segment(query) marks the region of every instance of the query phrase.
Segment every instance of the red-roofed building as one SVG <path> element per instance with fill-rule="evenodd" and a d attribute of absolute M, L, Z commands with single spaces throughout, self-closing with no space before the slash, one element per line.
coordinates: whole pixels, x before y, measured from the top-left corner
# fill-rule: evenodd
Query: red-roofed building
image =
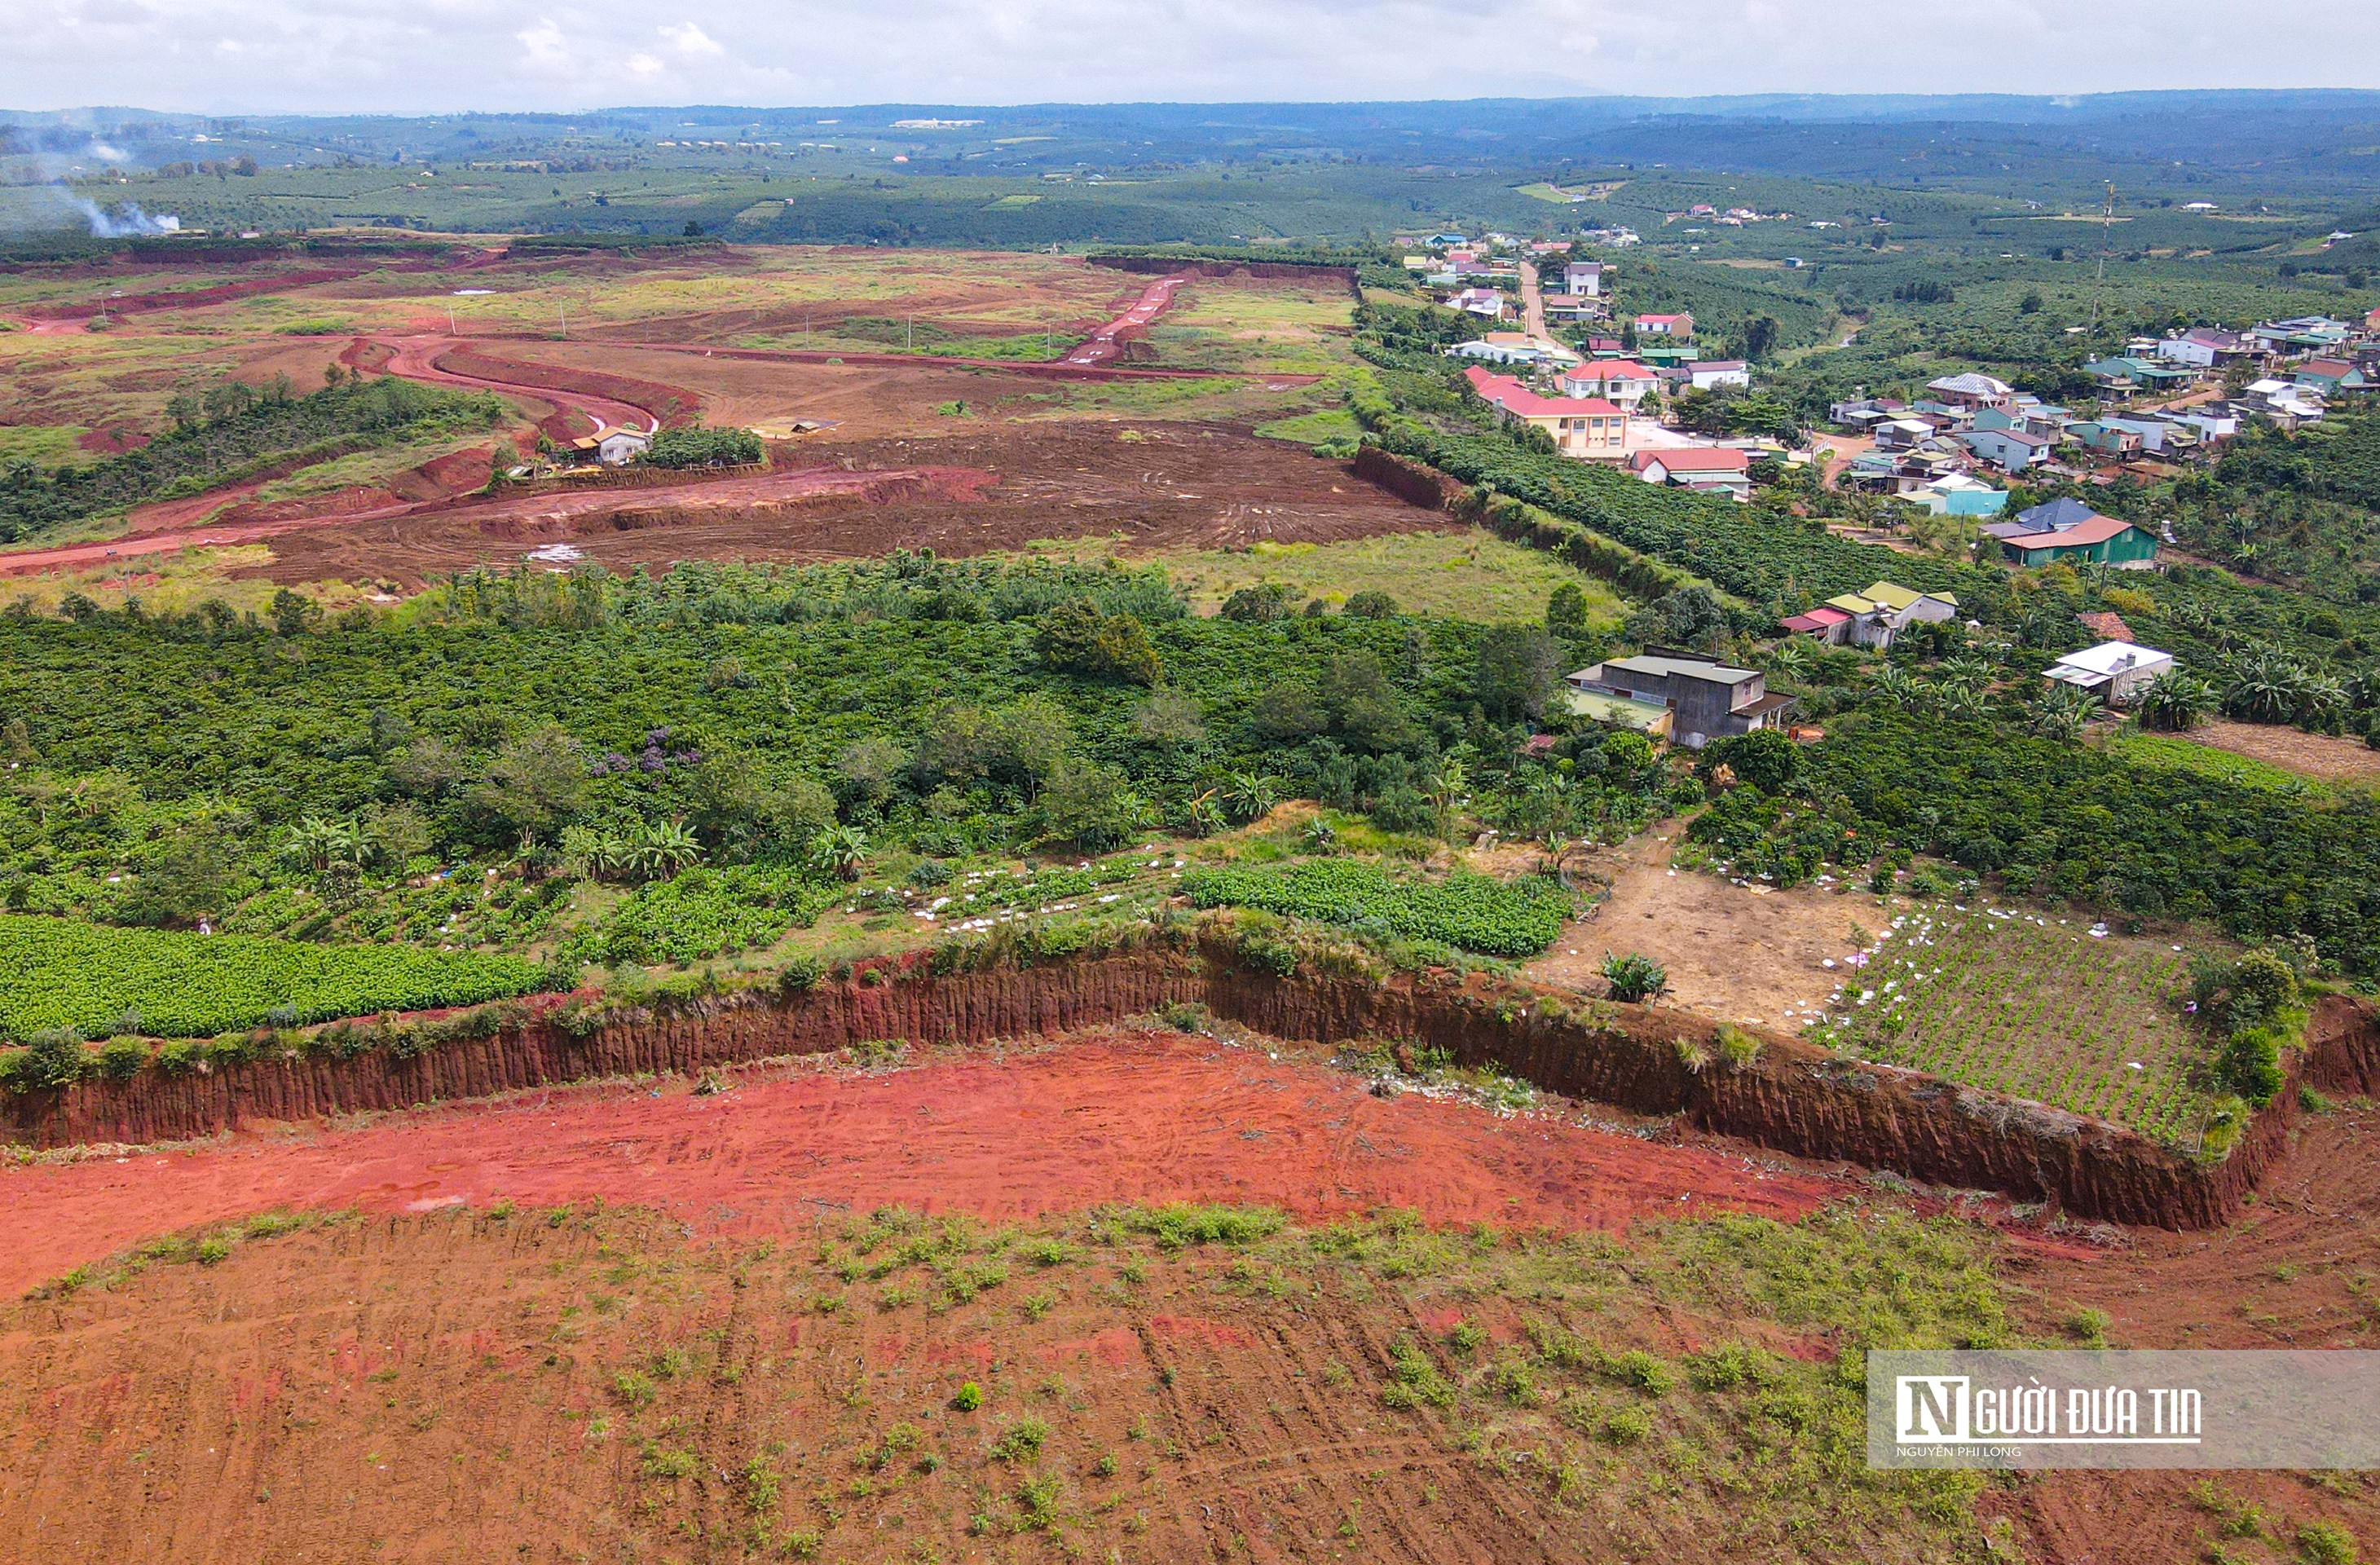
<path fill-rule="evenodd" d="M 1627 359 L 1608 360 L 1591 360 L 1565 372 L 1562 382 L 1564 392 L 1574 396 L 1597 396 L 1614 402 L 1633 416 L 1643 397 L 1659 387 L 1659 377 L 1655 370 Z"/>
<path fill-rule="evenodd" d="M 1788 617 L 1781 622 L 1782 627 L 1791 634 L 1806 636 L 1823 642 L 1839 645 L 1842 638 L 1840 628 L 1849 624 L 1852 616 L 1844 611 L 1822 604 L 1807 613 Z"/>
<path fill-rule="evenodd" d="M 1546 397 L 1529 390 L 1514 377 L 1496 374 L 1476 365 L 1464 371 L 1472 389 L 1509 421 L 1526 423 L 1546 431 L 1561 455 L 1585 460 L 1621 461 L 1625 457 L 1629 414 L 1616 404 L 1594 397 Z"/>
<path fill-rule="evenodd" d="M 1634 319 L 1634 329 L 1640 336 L 1692 337 L 1694 331 L 1694 316 L 1689 312 L 1671 314 L 1639 314 Z"/>

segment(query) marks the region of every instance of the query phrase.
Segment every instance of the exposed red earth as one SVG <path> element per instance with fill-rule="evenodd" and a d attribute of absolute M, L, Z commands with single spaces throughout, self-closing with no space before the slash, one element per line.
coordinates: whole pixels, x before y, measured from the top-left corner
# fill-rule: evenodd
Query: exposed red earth
<path fill-rule="evenodd" d="M 537 1091 L 341 1127 L 235 1135 L 181 1149 L 0 1171 L 0 1217 L 12 1239 L 0 1254 L 0 1292 L 17 1292 L 157 1232 L 279 1208 L 347 1208 L 391 1214 L 508 1199 L 534 1207 L 595 1200 L 655 1207 L 708 1231 L 736 1235 L 807 1231 L 821 1210 L 894 1204 L 1007 1219 L 1116 1202 L 1211 1201 L 1275 1206 L 1308 1219 L 1409 1207 L 1438 1225 L 1479 1222 L 1621 1231 L 1635 1219 L 1746 1211 L 1791 1221 L 1849 1192 L 1843 1181 L 1761 1154 L 1652 1143 L 1548 1116 L 1509 1118 L 1466 1103 L 1372 1097 L 1361 1078 L 1321 1065 L 1172 1034 L 1115 1030 L 999 1060 L 979 1054 L 860 1076 L 800 1069 L 746 1072 L 730 1092 L 698 1097 L 681 1081 L 650 1089 L 615 1084 Z"/>
<path fill-rule="evenodd" d="M 1174 274 L 1149 283 L 1128 309 L 1093 333 L 1091 336 L 1066 356 L 1065 363 L 1095 366 L 1117 356 L 1123 349 L 1123 342 L 1144 334 L 1148 325 L 1170 305 L 1176 291 L 1188 280 L 1185 275 Z"/>

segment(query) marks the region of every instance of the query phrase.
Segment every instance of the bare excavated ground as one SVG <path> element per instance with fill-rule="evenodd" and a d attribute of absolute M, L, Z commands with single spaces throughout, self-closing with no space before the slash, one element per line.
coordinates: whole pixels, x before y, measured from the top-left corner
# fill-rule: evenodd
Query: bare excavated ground
<path fill-rule="evenodd" d="M 555 523 L 548 496 L 517 497 L 381 519 L 334 519 L 273 535 L 274 559 L 255 571 L 281 582 L 383 578 L 409 584 L 476 564 L 508 564 L 557 540 L 614 570 L 692 559 L 803 561 L 876 557 L 898 546 L 966 556 L 1052 538 L 1114 537 L 1133 550 L 1243 548 L 1258 541 L 1324 542 L 1428 528 L 1443 519 L 1354 478 L 1349 467 L 1238 429 L 1189 423 L 1061 420 L 1007 423 L 947 420 L 947 433 L 860 440 L 815 437 L 793 447 L 791 459 L 819 468 L 892 477 L 923 471 L 990 475 L 960 498 L 943 483 L 778 497 L 764 492 L 779 475 L 687 485 L 682 497 L 636 490 L 613 491 Z"/>
<path fill-rule="evenodd" d="M 2015 1333 L 2052 1338 L 2078 1304 L 2106 1308 L 2117 1346 L 2372 1346 L 2380 1112 L 2364 1106 L 2315 1118 L 2251 1220 L 2216 1235 L 2116 1234 L 2087 1244 L 2001 1217 L 1998 1230 L 1718 1142 L 1671 1146 L 1575 1123 L 1575 1110 L 1512 1118 L 1469 1103 L 1371 1097 L 1359 1079 L 1272 1048 L 1120 1029 L 1010 1057 L 977 1050 L 900 1070 L 770 1066 L 732 1073 L 718 1094 L 615 1084 L 1 1174 L 12 1234 L 70 1233 L 119 1251 L 122 1219 L 185 1231 L 0 1310 L 0 1524 L 11 1559 L 1048 1560 L 1948 1560 L 1994 1557 L 2109 1565 L 2198 1559 L 2219 1538 L 2233 1559 L 2289 1559 L 2298 1528 L 2324 1520 L 2380 1544 L 2380 1500 L 2360 1475 L 2063 1474 L 1985 1488 L 1971 1514 L 1857 1467 L 1857 1398 L 1831 1363 L 1875 1319 L 1925 1319 L 1996 1292 Z M 1756 1367 L 1743 1382 L 1702 1368 L 1721 1347 Z M 1672 1221 L 1668 1194 L 1701 1186 L 1711 1197 Z"/>
<path fill-rule="evenodd" d="M 1854 922 L 1878 927 L 1891 918 L 1873 896 L 1843 895 L 1810 884 L 1784 891 L 1738 886 L 1716 875 L 1670 866 L 1682 837 L 1674 827 L 1666 834 L 1643 832 L 1617 849 L 1600 851 L 1585 867 L 1611 885 L 1587 922 L 1568 927 L 1554 947 L 1524 970 L 1531 979 L 1599 994 L 1607 988 L 1598 972 L 1605 953 L 1637 952 L 1663 964 L 1672 983 L 1668 1003 L 1718 1019 L 1794 1030 L 1813 1014 L 1840 981 L 1842 959 L 1864 944 L 1852 933 Z"/>

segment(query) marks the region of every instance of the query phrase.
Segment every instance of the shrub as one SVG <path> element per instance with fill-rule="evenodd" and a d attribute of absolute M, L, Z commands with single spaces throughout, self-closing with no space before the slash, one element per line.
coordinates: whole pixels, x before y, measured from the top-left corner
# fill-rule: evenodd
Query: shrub
<path fill-rule="evenodd" d="M 1609 998 L 1623 1002 L 1642 1002 L 1656 999 L 1667 992 L 1670 986 L 1666 967 L 1652 959 L 1637 953 L 1615 954 L 1607 952 L 1599 971 L 1609 986 Z"/>
<path fill-rule="evenodd" d="M 1388 592 L 1376 589 L 1366 589 L 1354 594 L 1347 600 L 1342 612 L 1349 616 L 1365 619 L 1383 619 L 1394 617 L 1401 612 L 1396 601 Z"/>
<path fill-rule="evenodd" d="M 57 1027 L 36 1032 L 28 1041 L 28 1046 L 18 1058 L 15 1077 L 19 1086 L 28 1089 L 60 1089 L 75 1084 L 92 1065 L 79 1035 L 70 1028 Z"/>
<path fill-rule="evenodd" d="M 2345 1527 L 2334 1523 L 2319 1521 L 2304 1524 L 2299 1529 L 2296 1540 L 2301 1555 L 2312 1565 L 2358 1565 L 2359 1552 L 2354 1537 Z"/>
<path fill-rule="evenodd" d="M 989 1454 L 995 1460 L 1010 1462 L 1031 1459 L 1038 1456 L 1050 1432 L 1047 1425 L 1030 1417 L 1019 1420 L 1006 1428 L 990 1446 Z"/>
<path fill-rule="evenodd" d="M 1740 1071 L 1747 1068 L 1758 1060 L 1762 1046 L 1757 1037 L 1734 1024 L 1721 1024 L 1717 1034 L 1717 1049 L 1719 1060 L 1731 1071 Z"/>
<path fill-rule="evenodd" d="M 137 1037 L 119 1037 L 109 1040 L 98 1052 L 96 1062 L 99 1073 L 110 1080 L 124 1081 L 135 1076 L 149 1063 L 149 1050 Z"/>
<path fill-rule="evenodd" d="M 956 1411 L 966 1413 L 976 1412 L 982 1405 L 983 1394 L 979 1385 L 971 1380 L 963 1383 L 952 1400 L 951 1406 Z"/>

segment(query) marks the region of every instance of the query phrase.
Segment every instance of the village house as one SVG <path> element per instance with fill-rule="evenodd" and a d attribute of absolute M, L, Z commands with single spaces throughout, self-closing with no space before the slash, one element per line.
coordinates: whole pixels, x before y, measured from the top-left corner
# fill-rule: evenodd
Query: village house
<path fill-rule="evenodd" d="M 1478 338 L 1460 344 L 1451 350 L 1453 356 L 1501 364 L 1538 365 L 1547 361 L 1548 345 L 1517 332 L 1490 332 Z"/>
<path fill-rule="evenodd" d="M 1602 262 L 1572 261 L 1564 266 L 1561 290 L 1568 295 L 1599 298 L 1602 292 L 1602 277 L 1605 268 Z"/>
<path fill-rule="evenodd" d="M 1737 447 L 1708 445 L 1638 449 L 1628 457 L 1628 467 L 1646 482 L 1673 485 L 1703 492 L 1722 492 L 1741 501 L 1749 499 L 1752 486 L 1749 472 L 1749 453 Z"/>
<path fill-rule="evenodd" d="M 1660 385 L 1658 372 L 1632 360 L 1587 360 L 1564 373 L 1561 389 L 1571 396 L 1598 396 L 1612 402 L 1633 415 L 1644 397 Z"/>
<path fill-rule="evenodd" d="M 1971 412 L 1981 407 L 2007 404 L 2014 394 L 2013 388 L 1993 377 L 1976 371 L 1939 378 L 1928 382 L 1927 389 L 1938 402 L 1949 407 Z"/>
<path fill-rule="evenodd" d="M 2059 657 L 2044 673 L 2045 680 L 2088 691 L 2112 706 L 2123 706 L 2158 677 L 2177 667 L 2173 655 L 2118 639 Z"/>
<path fill-rule="evenodd" d="M 2060 560 L 2109 564 L 2121 568 L 2146 568 L 2154 564 L 2159 540 L 2152 534 L 2129 521 L 2101 516 L 2075 499 L 2062 498 L 2033 507 L 2009 521 L 1985 525 L 1983 531 L 1999 541 L 2005 559 L 2026 567 L 2046 565 Z"/>
<path fill-rule="evenodd" d="M 1880 579 L 1863 592 L 1840 595 L 1806 613 L 1789 617 L 1780 623 L 1789 633 L 1808 637 L 1831 644 L 1888 649 L 1899 632 L 1912 623 L 1954 621 L 1960 610 L 1955 597 L 1947 593 L 1924 593 Z"/>
<path fill-rule="evenodd" d="M 1528 390 L 1518 380 L 1475 366 L 1464 371 L 1472 389 L 1508 422 L 1525 423 L 1546 431 L 1560 454 L 1584 460 L 1623 461 L 1627 453 L 1629 415 L 1620 406 L 1598 398 L 1545 397 Z"/>
<path fill-rule="evenodd" d="M 1794 704 L 1791 697 L 1767 694 L 1763 673 L 1727 665 L 1700 653 L 1650 647 L 1637 656 L 1609 660 L 1566 676 L 1572 688 L 1666 708 L 1672 715 L 1671 739 L 1686 748 L 1700 749 L 1714 739 L 1779 725 Z"/>
<path fill-rule="evenodd" d="M 1462 289 L 1442 301 L 1447 308 L 1475 314 L 1493 320 L 1502 320 L 1508 312 L 1508 303 L 1503 294 L 1495 288 L 1483 286 L 1472 286 Z"/>
<path fill-rule="evenodd" d="M 2048 437 L 2013 428 L 1972 430 L 1958 438 L 1979 458 L 2010 474 L 2019 473 L 2046 457 L 2054 448 L 2054 442 Z"/>
<path fill-rule="evenodd" d="M 2199 370 L 2213 369 L 2262 352 L 2261 346 L 2237 334 L 2216 328 L 2198 328 L 2163 339 L 2155 345 L 2155 354 L 2168 363 Z"/>
<path fill-rule="evenodd" d="M 1541 305 L 1545 318 L 1550 323 L 1575 324 L 1606 319 L 1606 309 L 1596 296 L 1556 292 L 1541 295 Z"/>
<path fill-rule="evenodd" d="M 1642 313 L 1633 318 L 1633 328 L 1640 336 L 1654 336 L 1682 338 L 1693 336 L 1694 330 L 1694 318 L 1690 312 L 1671 313 Z"/>
<path fill-rule="evenodd" d="M 1747 389 L 1752 383 L 1746 360 L 1718 360 L 1697 361 L 1686 367 L 1687 375 L 1695 389 L 1706 391 L 1726 387 Z"/>

